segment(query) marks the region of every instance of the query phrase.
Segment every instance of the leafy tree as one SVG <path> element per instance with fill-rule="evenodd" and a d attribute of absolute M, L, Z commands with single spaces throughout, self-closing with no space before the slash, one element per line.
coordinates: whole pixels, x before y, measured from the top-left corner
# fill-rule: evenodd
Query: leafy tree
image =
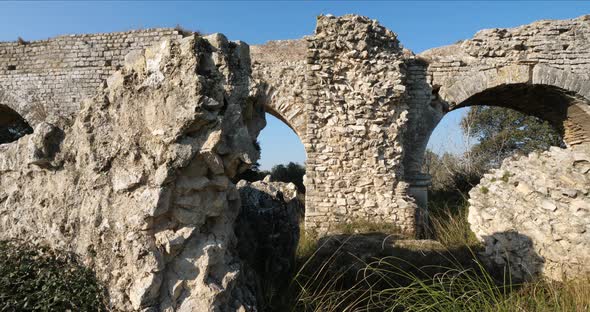
<path fill-rule="evenodd" d="M 436 191 L 443 190 L 454 190 L 458 188 L 462 191 L 468 191 L 470 187 L 466 183 L 474 181 L 477 183 L 477 172 L 470 174 L 468 174 L 470 166 L 466 165 L 467 160 L 463 157 L 459 155 L 455 155 L 450 153 L 446 153 L 439 155 L 427 149 L 425 154 L 424 167 L 423 171 L 428 173 L 431 177 L 432 181 L 431 189 Z"/>
<path fill-rule="evenodd" d="M 499 167 L 503 159 L 516 153 L 527 154 L 534 151 L 543 151 L 552 146 L 563 146 L 562 135 L 551 125 L 547 122 L 535 117 L 527 115 L 515 110 L 500 107 L 484 106 L 473 106 L 462 120 L 460 125 L 465 135 L 478 140 L 478 143 L 473 146 L 469 152 L 478 159 L 481 165 L 486 169 Z"/>
<path fill-rule="evenodd" d="M 286 166 L 282 164 L 274 166 L 271 171 L 271 177 L 273 181 L 277 181 L 289 183 L 293 183 L 297 186 L 298 190 L 304 193 L 305 191 L 305 187 L 303 183 L 303 178 L 305 174 L 305 167 L 299 164 L 293 162 L 289 162 Z"/>
<path fill-rule="evenodd" d="M 241 173 L 236 176 L 233 181 L 235 183 L 239 182 L 241 180 L 245 180 L 249 182 L 253 182 L 263 180 L 266 176 L 270 174 L 270 172 L 268 171 L 264 171 L 260 170 L 260 165 L 257 161 L 250 169 L 248 169 Z"/>
<path fill-rule="evenodd" d="M 437 207 L 459 207 L 466 201 L 468 191 L 478 184 L 484 173 L 491 168 L 499 167 L 503 159 L 516 153 L 526 154 L 535 151 L 547 150 L 552 146 L 563 146 L 562 137 L 558 131 L 547 122 L 511 109 L 487 106 L 473 106 L 461 121 L 460 125 L 466 137 L 476 139 L 477 143 L 462 155 L 455 155 L 448 153 L 438 155 L 429 150 L 425 152 L 424 167 L 424 172 L 428 172 L 432 178 L 432 184 L 429 197 L 430 205 L 435 211 Z"/>
<path fill-rule="evenodd" d="M 426 150 L 423 170 L 431 175 L 432 180 L 432 184 L 429 190 L 429 209 L 436 210 L 454 209 L 463 205 L 467 198 L 466 195 L 473 187 L 479 183 L 484 171 L 478 166 L 470 162 L 473 160 L 463 155 L 456 155 L 449 153 L 445 153 L 440 156 L 430 150 Z"/>

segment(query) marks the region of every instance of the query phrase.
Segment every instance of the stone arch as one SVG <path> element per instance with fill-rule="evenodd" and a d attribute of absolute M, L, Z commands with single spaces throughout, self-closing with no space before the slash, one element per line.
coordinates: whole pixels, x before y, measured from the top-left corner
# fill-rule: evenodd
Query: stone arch
<path fill-rule="evenodd" d="M 305 110 L 304 111 L 305 106 L 303 102 L 299 102 L 294 98 L 284 97 L 272 87 L 267 87 L 262 97 L 262 105 L 265 112 L 275 117 L 283 122 L 296 133 L 303 143 L 305 136 L 307 130 Z"/>
<path fill-rule="evenodd" d="M 24 135 L 29 134 L 33 132 L 33 130 L 27 121 L 18 113 L 7 105 L 0 104 L 0 144 L 3 144 L 13 142 L 17 140 Z"/>
<path fill-rule="evenodd" d="M 312 149 L 311 139 L 307 132 L 313 127 L 308 127 L 307 102 L 307 62 L 308 44 L 307 40 L 290 40 L 272 41 L 265 44 L 250 47 L 252 63 L 252 77 L 255 81 L 256 103 L 257 109 L 262 109 L 267 113 L 280 120 L 292 130 L 303 145 L 306 158 L 306 175 L 303 182 L 306 190 L 305 203 L 305 213 L 306 217 L 312 214 L 312 205 L 310 193 L 314 191 L 316 181 L 309 178 L 309 165 L 314 163 Z"/>
<path fill-rule="evenodd" d="M 405 161 L 405 178 L 410 184 L 410 190 L 420 207 L 427 209 L 427 189 L 430 184 L 430 176 L 421 172 L 425 152 L 432 133 L 445 114 L 459 108 L 477 105 L 499 106 L 513 109 L 548 121 L 561 131 L 566 145 L 590 144 L 590 80 L 578 74 L 541 64 L 533 65 L 515 64 L 485 69 L 471 69 L 458 77 L 439 81 L 435 79 L 431 81 L 433 97 L 427 109 L 434 111 L 425 119 L 417 118 L 412 124 L 422 125 L 421 135 L 408 140 Z"/>
<path fill-rule="evenodd" d="M 284 89 L 277 89 L 265 81 L 258 81 L 253 99 L 253 109 L 257 111 L 257 115 L 264 119 L 258 121 L 257 130 L 255 134 L 257 138 L 267 125 L 267 121 L 266 114 L 273 116 L 289 128 L 295 135 L 303 147 L 306 159 L 309 155 L 308 150 L 309 145 L 306 139 L 307 124 L 306 115 L 304 108 L 305 106 L 301 98 L 298 99 L 287 95 Z M 308 182 L 304 181 L 305 186 L 307 190 Z"/>
<path fill-rule="evenodd" d="M 304 144 L 307 131 L 306 94 L 306 73 L 307 65 L 306 60 L 308 45 L 306 40 L 282 40 L 278 41 L 270 41 L 263 45 L 250 46 L 250 54 L 252 61 L 252 76 L 256 82 L 256 90 L 259 104 L 263 106 L 265 111 L 287 124 L 298 136 Z"/>
<path fill-rule="evenodd" d="M 563 132 L 565 141 L 569 146 L 584 143 L 590 143 L 590 81 L 581 75 L 545 65 L 539 64 L 534 66 L 528 65 L 511 65 L 468 73 L 461 76 L 450 86 L 441 86 L 439 92 L 440 99 L 448 104 L 449 110 L 469 106 L 482 104 L 512 108 L 548 121 Z"/>

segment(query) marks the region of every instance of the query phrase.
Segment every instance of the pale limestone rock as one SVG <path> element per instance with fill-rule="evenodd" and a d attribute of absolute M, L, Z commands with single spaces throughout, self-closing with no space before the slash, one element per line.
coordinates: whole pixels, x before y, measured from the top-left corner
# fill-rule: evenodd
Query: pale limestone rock
<path fill-rule="evenodd" d="M 236 56 L 230 42 L 220 45 L 197 36 L 177 40 L 166 40 L 149 49 L 128 54 L 123 67 L 108 79 L 104 90 L 91 100 L 87 100 L 71 126 L 59 129 L 48 123 L 37 123 L 34 133 L 10 144 L 0 146 L 0 239 L 24 239 L 42 242 L 53 247 L 74 250 L 95 270 L 108 287 L 113 306 L 118 310 L 233 311 L 240 305 L 251 306 L 251 297 L 230 297 L 241 275 L 240 261 L 235 252 L 234 221 L 239 211 L 239 198 L 231 175 L 245 158 L 249 163 L 260 156 L 253 143 L 259 131 L 256 127 L 258 116 L 249 111 L 246 116 L 250 68 L 242 53 Z M 213 96 L 219 104 L 213 113 L 211 105 L 198 104 L 203 96 Z M 226 165 L 223 158 L 232 159 L 234 163 Z M 203 63 L 197 61 L 201 57 L 210 61 Z M 255 135 L 251 136 L 248 129 L 254 129 Z M 223 145 L 223 155 L 217 154 Z M 248 49 L 241 42 L 240 49 Z"/>
<path fill-rule="evenodd" d="M 144 73 L 146 65 L 146 60 L 144 56 L 144 51 L 142 50 L 137 50 L 131 52 L 126 55 L 124 59 L 125 69 L 130 72 L 133 71 L 140 73 Z M 111 86 L 109 85 L 109 87 L 113 87 Z"/>
<path fill-rule="evenodd" d="M 45 122 L 40 122 L 35 128 L 33 134 L 28 137 L 29 141 L 28 150 L 29 159 L 28 163 L 32 165 L 43 166 L 49 166 L 51 163 L 59 147 L 58 146 L 62 138 L 60 137 L 60 130 L 53 125 Z"/>

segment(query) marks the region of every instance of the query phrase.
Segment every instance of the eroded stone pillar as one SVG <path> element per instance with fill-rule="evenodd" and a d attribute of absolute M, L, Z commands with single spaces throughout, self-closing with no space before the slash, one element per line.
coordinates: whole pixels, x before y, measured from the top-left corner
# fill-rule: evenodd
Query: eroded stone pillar
<path fill-rule="evenodd" d="M 308 39 L 307 71 L 307 108 L 308 119 L 307 134 L 308 146 L 306 210 L 306 228 L 328 233 L 337 224 L 359 220 L 375 222 L 389 222 L 399 226 L 400 230 L 412 235 L 415 230 L 415 204 L 408 194 L 408 183 L 401 183 L 404 174 L 402 164 L 403 148 L 401 142 L 401 136 L 407 121 L 406 86 L 406 71 L 402 50 L 395 34 L 368 18 L 349 15 L 343 17 L 319 16 L 315 34 Z"/>

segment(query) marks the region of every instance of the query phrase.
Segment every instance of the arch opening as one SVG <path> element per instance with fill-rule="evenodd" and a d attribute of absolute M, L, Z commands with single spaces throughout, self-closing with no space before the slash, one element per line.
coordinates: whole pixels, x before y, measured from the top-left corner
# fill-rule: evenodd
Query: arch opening
<path fill-rule="evenodd" d="M 424 218 L 423 224 L 427 225 L 433 212 L 438 209 L 452 207 L 456 213 L 467 213 L 459 211 L 466 208 L 469 191 L 474 187 L 488 170 L 500 167 L 503 159 L 516 153 L 527 154 L 533 151 L 547 150 L 552 146 L 565 147 L 590 142 L 590 101 L 576 93 L 554 86 L 538 84 L 520 83 L 516 84 L 505 84 L 486 89 L 469 97 L 460 103 L 449 105 L 449 112 L 445 114 L 423 144 L 424 153 L 420 167 L 429 181 L 427 188 L 423 187 L 427 204 L 421 207 L 424 213 L 418 214 Z M 457 148 L 456 144 L 449 144 L 449 139 L 462 140 L 463 148 Z M 440 127 L 449 127 L 448 117 L 453 119 L 451 133 Z M 470 128 L 469 119 L 480 115 L 474 121 L 480 124 Z M 436 151 L 431 150 L 437 143 L 444 147 Z M 484 153 L 495 150 L 496 154 L 492 158 Z"/>
<path fill-rule="evenodd" d="M 272 180 L 280 182 L 291 182 L 295 184 L 300 193 L 305 193 L 304 177 L 305 173 L 306 152 L 302 140 L 293 127 L 279 114 L 271 110 L 265 109 L 265 127 L 259 132 L 257 144 L 259 146 L 261 156 L 258 162 L 250 169 L 239 175 L 238 179 L 243 179 L 252 182 L 264 179 L 267 175 L 271 175 Z"/>
<path fill-rule="evenodd" d="M 249 99 L 251 114 L 256 116 L 254 121 L 249 127 L 250 136 L 257 138 L 255 144 L 260 156 L 258 160 L 251 168 L 244 171 L 234 178 L 236 183 L 241 179 L 251 182 L 259 181 L 270 175 L 272 181 L 283 182 L 292 182 L 297 186 L 298 194 L 304 194 L 306 189 L 304 184 L 305 168 L 308 153 L 305 149 L 306 117 L 302 102 L 290 96 L 285 96 L 266 82 L 261 82 L 255 92 Z M 302 195 L 301 202 L 305 200 Z"/>
<path fill-rule="evenodd" d="M 291 129 L 294 134 L 299 137 L 303 134 L 298 133 L 296 128 L 283 116 L 278 112 L 271 106 L 265 106 L 266 120 L 268 121 L 269 117 L 274 118 L 280 121 L 286 126 Z"/>
<path fill-rule="evenodd" d="M 9 107 L 5 105 L 0 104 L 0 144 L 4 144 L 13 142 L 26 135 L 33 133 L 32 127 L 28 124 L 24 118 L 15 111 Z"/>
<path fill-rule="evenodd" d="M 570 91 L 550 85 L 519 83 L 521 84 L 507 84 L 494 87 L 473 95 L 451 109 L 456 109 L 464 107 L 483 105 L 496 106 L 513 109 L 532 116 L 548 121 L 564 136 L 564 140 L 570 145 L 586 142 L 590 142 L 590 101 Z"/>

